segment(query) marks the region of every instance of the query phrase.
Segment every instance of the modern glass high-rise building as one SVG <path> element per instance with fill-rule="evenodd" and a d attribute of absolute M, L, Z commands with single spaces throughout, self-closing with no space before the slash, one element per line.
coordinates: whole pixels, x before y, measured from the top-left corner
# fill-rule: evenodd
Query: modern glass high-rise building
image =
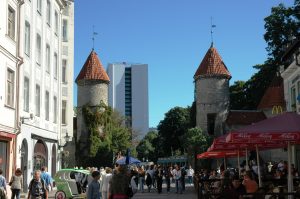
<path fill-rule="evenodd" d="M 148 64 L 131 64 L 124 62 L 121 63 L 114 63 L 108 64 L 107 72 L 110 79 L 109 90 L 109 97 L 108 101 L 109 105 L 123 115 L 126 119 L 126 125 L 132 128 L 132 130 L 138 133 L 141 139 L 149 130 L 149 121 L 148 88 Z"/>

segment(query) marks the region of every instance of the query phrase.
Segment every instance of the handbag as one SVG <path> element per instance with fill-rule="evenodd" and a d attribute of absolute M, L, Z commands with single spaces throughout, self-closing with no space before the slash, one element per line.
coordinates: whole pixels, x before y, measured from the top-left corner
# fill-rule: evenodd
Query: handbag
<path fill-rule="evenodd" d="M 14 175 L 9 183 L 9 187 L 10 185 L 11 187 L 14 180 Z"/>
<path fill-rule="evenodd" d="M 127 194 L 126 194 L 129 198 L 133 197 L 134 193 L 133 193 L 131 185 L 129 184 L 128 188 L 127 189 Z"/>

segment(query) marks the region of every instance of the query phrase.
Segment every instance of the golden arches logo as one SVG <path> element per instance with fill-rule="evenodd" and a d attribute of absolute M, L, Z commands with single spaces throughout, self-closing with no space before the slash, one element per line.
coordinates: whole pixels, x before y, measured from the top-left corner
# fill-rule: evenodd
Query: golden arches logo
<path fill-rule="evenodd" d="M 272 114 L 279 114 L 283 112 L 282 106 L 273 106 L 272 110 Z"/>

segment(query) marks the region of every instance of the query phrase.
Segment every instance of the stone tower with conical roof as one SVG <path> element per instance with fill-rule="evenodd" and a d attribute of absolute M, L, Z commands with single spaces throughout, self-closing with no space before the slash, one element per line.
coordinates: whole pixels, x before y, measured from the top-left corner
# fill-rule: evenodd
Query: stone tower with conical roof
<path fill-rule="evenodd" d="M 79 150 L 83 151 L 83 155 L 87 155 L 87 151 L 85 149 L 86 144 L 89 136 L 85 124 L 81 109 L 81 107 L 87 105 L 92 107 L 98 105 L 102 102 L 108 105 L 108 87 L 110 80 L 99 59 L 96 52 L 92 50 L 75 81 L 77 84 L 78 91 L 77 92 L 77 105 L 78 109 L 77 114 L 77 140 L 79 143 Z"/>
<path fill-rule="evenodd" d="M 223 134 L 225 126 L 224 125 L 229 109 L 229 81 L 231 76 L 227 68 L 217 50 L 212 44 L 208 50 L 197 70 L 194 76 L 195 88 L 196 114 L 196 126 L 202 129 L 206 133 L 213 135 L 219 135 Z"/>

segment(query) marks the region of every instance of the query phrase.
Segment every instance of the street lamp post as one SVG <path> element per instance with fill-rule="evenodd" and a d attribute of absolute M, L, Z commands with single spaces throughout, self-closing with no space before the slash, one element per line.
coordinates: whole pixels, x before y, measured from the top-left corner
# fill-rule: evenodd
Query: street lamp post
<path fill-rule="evenodd" d="M 65 136 L 64 135 L 65 143 L 62 145 L 58 145 L 58 149 L 60 150 L 67 146 L 70 140 L 70 137 L 67 132 Z M 64 159 L 65 153 L 63 150 L 61 153 L 61 165 L 63 169 L 65 164 L 64 160 L 65 158 Z"/>

